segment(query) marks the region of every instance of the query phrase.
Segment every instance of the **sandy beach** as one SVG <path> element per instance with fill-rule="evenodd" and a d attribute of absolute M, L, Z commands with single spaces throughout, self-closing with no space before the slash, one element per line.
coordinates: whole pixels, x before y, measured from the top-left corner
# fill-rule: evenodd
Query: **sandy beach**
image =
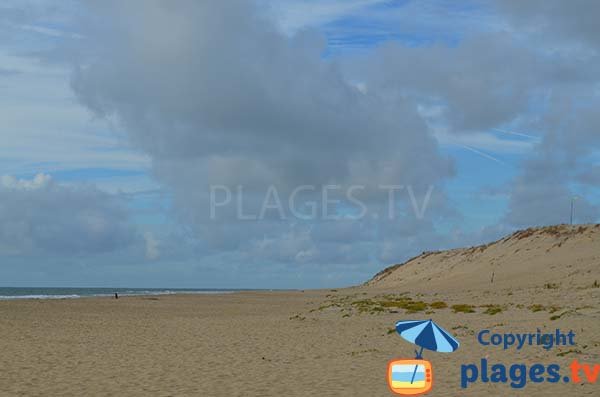
<path fill-rule="evenodd" d="M 600 289 L 581 289 L 566 296 L 559 290 L 539 288 L 516 289 L 511 294 L 475 291 L 447 294 L 413 294 L 409 291 L 354 288 L 341 290 L 284 292 L 250 292 L 216 295 L 189 295 L 141 297 L 6 301 L 0 302 L 0 395 L 7 396 L 149 396 L 389 396 L 385 378 L 387 361 L 395 357 L 413 358 L 415 348 L 392 331 L 396 320 L 415 318 L 431 318 L 451 331 L 462 343 L 461 349 L 451 355 L 427 352 L 424 357 L 433 362 L 436 379 L 431 396 L 505 396 L 519 393 L 503 384 L 474 384 L 467 389 L 460 390 L 460 364 L 479 362 L 485 356 L 492 362 L 515 363 L 556 362 L 566 367 L 575 358 L 587 362 L 600 362 L 599 348 L 600 340 L 598 300 Z M 542 325 L 545 331 L 557 329 L 575 329 L 577 346 L 547 350 L 540 347 L 526 347 L 520 352 L 478 345 L 476 338 L 477 330 L 488 328 L 498 332 L 534 332 Z M 530 384 L 520 394 L 529 396 L 597 395 L 599 385 L 547 384 Z M 391 302 L 400 298 L 424 303 L 445 302 L 448 308 L 428 309 L 426 313 L 410 313 L 411 309 L 390 307 L 382 312 L 374 302 Z M 473 304 L 475 313 L 455 313 L 452 306 L 458 304 Z M 557 307 L 560 318 L 552 320 L 548 302 Z M 493 315 L 485 312 L 493 304 L 503 308 Z M 534 304 L 542 305 L 543 309 L 535 310 Z"/>
<path fill-rule="evenodd" d="M 5 0 L 0 3 L 0 397 L 378 397 L 424 395 L 435 397 L 600 397 L 600 0 L 397 0 Z"/>

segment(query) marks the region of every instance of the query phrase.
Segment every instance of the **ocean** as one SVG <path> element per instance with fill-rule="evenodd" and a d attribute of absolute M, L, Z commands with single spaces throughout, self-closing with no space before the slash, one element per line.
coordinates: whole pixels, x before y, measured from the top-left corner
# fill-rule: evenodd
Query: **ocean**
<path fill-rule="evenodd" d="M 228 289 L 181 289 L 171 288 L 167 289 L 163 288 L 40 288 L 18 287 L 0 287 L 0 300 L 25 299 L 73 299 L 85 297 L 101 297 L 114 296 L 115 292 L 120 296 L 136 296 L 159 295 L 186 294 L 204 294 L 227 293 L 239 292 L 244 290 Z"/>

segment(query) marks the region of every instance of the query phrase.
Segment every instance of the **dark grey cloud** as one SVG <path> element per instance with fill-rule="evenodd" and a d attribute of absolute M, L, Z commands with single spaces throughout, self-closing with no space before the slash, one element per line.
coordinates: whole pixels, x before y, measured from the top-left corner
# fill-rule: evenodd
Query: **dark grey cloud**
<path fill-rule="evenodd" d="M 386 92 L 390 95 L 412 98 L 426 105 L 439 107 L 442 111 L 441 118 L 456 132 L 480 131 L 511 121 L 526 108 L 539 83 L 548 72 L 541 59 L 537 58 L 530 50 L 516 43 L 509 33 L 482 33 L 474 37 L 468 37 L 459 46 L 435 45 L 415 48 L 396 43 L 388 44 L 377 51 L 377 56 L 369 57 L 360 76 L 374 89 Z"/>
<path fill-rule="evenodd" d="M 600 106 L 600 99 L 596 88 L 600 82 L 600 73 L 585 80 L 561 84 L 551 80 L 546 83 L 548 87 L 544 108 L 536 117 L 532 117 L 526 124 L 530 129 L 543 132 L 543 139 L 522 165 L 520 173 L 512 184 L 508 211 L 505 218 L 509 224 L 520 227 L 561 223 L 567 223 L 570 218 L 570 202 L 573 197 L 579 195 L 575 221 L 587 223 L 597 222 L 600 217 L 600 207 L 594 197 L 594 191 L 600 187 L 597 178 L 590 177 L 600 149 L 600 118 L 596 109 Z M 591 64 L 598 66 L 598 61 L 595 56 L 587 59 L 582 69 Z"/>
<path fill-rule="evenodd" d="M 584 184 L 596 186 L 600 186 L 600 165 L 589 165 L 586 169 L 582 170 L 578 176 L 578 180 Z"/>
<path fill-rule="evenodd" d="M 596 33 L 600 30 L 590 17 L 597 5 L 590 2 L 551 2 L 498 2 L 493 9 L 500 9 L 495 30 L 472 32 L 456 45 L 428 45 L 415 48 L 396 43 L 385 45 L 359 62 L 353 60 L 346 62 L 346 71 L 352 78 L 365 80 L 368 87 L 391 96 L 414 98 L 425 107 L 431 121 L 454 134 L 468 134 L 516 124 L 526 132 L 534 132 L 543 139 L 527 153 L 517 176 L 504 192 L 509 198 L 509 206 L 500 229 L 565 222 L 569 220 L 570 199 L 579 191 L 597 187 L 596 178 L 590 177 L 594 157 L 600 150 L 600 121 L 595 110 L 599 105 L 600 61 Z M 595 222 L 600 213 L 592 198 L 580 197 L 577 221 Z M 581 17 L 583 26 L 576 26 Z"/>
<path fill-rule="evenodd" d="M 530 159 L 523 164 L 521 175 L 515 180 L 511 194 L 509 208 L 506 218 L 513 225 L 522 226 L 569 222 L 571 199 L 577 195 L 579 190 L 589 191 L 600 187 L 600 180 L 594 177 L 594 158 L 600 150 L 600 118 L 596 110 L 600 103 L 600 98 L 596 98 L 590 89 L 582 88 L 572 92 L 559 92 L 551 98 L 547 114 L 535 124 L 539 127 L 547 131 L 542 142 Z M 600 216 L 600 206 L 584 195 L 577 200 L 576 222 L 596 222 Z"/>
<path fill-rule="evenodd" d="M 397 43 L 388 43 L 360 62 L 352 60 L 345 63 L 348 73 L 352 78 L 366 81 L 368 87 L 388 95 L 414 99 L 423 105 L 439 109 L 438 121 L 449 127 L 455 133 L 479 132 L 513 122 L 526 115 L 535 113 L 535 102 L 540 102 L 557 89 L 561 90 L 584 89 L 589 83 L 597 80 L 599 59 L 596 54 L 588 54 L 584 63 L 581 58 L 573 58 L 562 52 L 550 53 L 550 48 L 531 48 L 531 42 L 506 31 L 482 32 L 467 37 L 456 46 L 440 45 L 430 45 L 422 47 L 411 47 Z"/>
<path fill-rule="evenodd" d="M 442 189 L 438 187 L 426 220 L 418 220 L 409 212 L 410 202 L 404 194 L 396 203 L 406 211 L 394 222 L 373 219 L 341 222 L 280 220 L 270 211 L 262 222 L 238 221 L 234 206 L 222 208 L 218 221 L 209 219 L 209 185 L 244 186 L 244 206 L 256 214 L 270 185 L 276 186 L 283 201 L 298 185 L 364 185 L 365 205 L 380 212 L 385 204 L 378 185 L 403 184 L 423 193 L 431 185 L 440 186 L 454 174 L 453 163 L 440 154 L 430 128 L 441 125 L 452 134 L 469 134 L 516 123 L 542 136 L 508 189 L 509 207 L 501 224 L 482 231 L 479 238 L 457 235 L 443 239 L 449 245 L 475 240 L 517 227 L 563 221 L 562 210 L 573 194 L 575 181 L 593 187 L 593 178 L 585 177 L 591 155 L 598 150 L 597 121 L 591 110 L 598 101 L 598 57 L 595 29 L 589 22 L 589 4 L 580 3 L 568 10 L 555 1 L 536 7 L 486 2 L 489 25 L 476 24 L 455 42 L 429 43 L 420 47 L 391 43 L 363 54 L 366 60 L 324 58 L 325 39 L 313 29 L 285 36 L 248 1 L 87 2 L 87 16 L 79 21 L 79 33 L 84 37 L 64 52 L 74 64 L 72 85 L 80 101 L 97 115 L 118 121 L 135 147 L 152 157 L 154 176 L 171 190 L 178 217 L 192 227 L 199 255 L 233 254 L 239 262 L 328 263 L 357 263 L 372 259 L 388 261 L 418 249 L 441 245 L 435 222 L 460 218 L 449 207 Z M 596 220 L 597 208 L 582 198 L 580 220 Z M 552 35 L 545 35 L 555 22 L 561 28 Z M 577 15 L 587 20 L 580 27 L 572 22 Z"/>
<path fill-rule="evenodd" d="M 93 254 L 109 252 L 125 248 L 133 244 L 136 239 L 135 229 L 129 223 L 128 212 L 118 199 L 91 186 L 66 186 L 55 183 L 48 175 L 40 174 L 31 180 L 19 180 L 5 175 L 0 181 L 0 251 L 4 254 L 27 255 L 43 253 L 62 255 Z"/>
<path fill-rule="evenodd" d="M 144 2 L 144 7 L 114 3 L 96 11 L 103 22 L 101 30 L 88 32 L 86 46 L 99 49 L 90 63 L 81 67 L 74 76 L 73 86 L 82 101 L 99 114 L 115 114 L 127 128 L 134 142 L 151 155 L 167 169 L 191 165 L 208 173 L 215 182 L 244 182 L 265 175 L 265 180 L 291 184 L 301 182 L 322 183 L 347 180 L 376 162 L 398 161 L 397 166 L 413 178 L 425 176 L 432 181 L 445 174 L 446 162 L 437 156 L 436 147 L 411 103 L 388 103 L 373 95 L 365 95 L 343 80 L 335 63 L 322 60 L 323 42 L 315 33 L 305 33 L 290 39 L 279 33 L 256 13 L 249 2 L 204 2 Z M 425 163 L 421 158 L 433 160 Z"/>
<path fill-rule="evenodd" d="M 600 105 L 599 85 L 600 27 L 595 20 L 600 8 L 600 3 L 593 1 L 540 1 L 522 2 L 498 2 L 498 8 L 507 19 L 511 27 L 519 32 L 522 39 L 536 46 L 539 53 L 551 54 L 556 64 L 561 64 L 545 83 L 546 93 L 543 100 L 537 106 L 541 108 L 537 115 L 526 121 L 526 127 L 542 132 L 544 138 L 530 158 L 523 165 L 521 175 L 515 180 L 506 221 L 518 226 L 569 222 L 571 198 L 579 194 L 576 206 L 575 220 L 581 222 L 596 222 L 600 216 L 600 205 L 592 199 L 594 192 L 600 185 L 598 178 L 594 177 L 595 165 L 600 147 L 600 117 L 597 110 Z"/>
<path fill-rule="evenodd" d="M 515 30 L 541 34 L 554 41 L 561 41 L 580 42 L 585 46 L 600 46 L 600 27 L 597 22 L 597 18 L 600 13 L 600 3 L 594 0 L 575 0 L 571 1 L 551 0 L 530 0 L 526 1 L 512 0 L 500 0 L 495 3 L 499 11 L 504 13 Z"/>
<path fill-rule="evenodd" d="M 575 193 L 570 189 L 568 184 L 552 177 L 550 169 L 551 165 L 544 161 L 544 174 L 535 177 L 526 171 L 523 175 L 519 176 L 512 187 L 508 210 L 505 219 L 509 224 L 521 228 L 536 226 L 569 223 L 571 200 L 575 197 Z M 591 203 L 582 196 L 576 202 L 575 221 L 586 222 L 594 222 L 600 215 L 599 207 Z M 561 170 L 557 170 L 556 176 L 560 174 Z"/>
<path fill-rule="evenodd" d="M 244 206 L 254 214 L 259 209 L 269 186 L 274 185 L 285 203 L 295 187 L 309 183 L 319 189 L 328 184 L 364 185 L 365 203 L 375 209 L 386 199 L 386 193 L 376 191 L 379 185 L 410 185 L 419 193 L 453 175 L 453 163 L 439 153 L 437 145 L 412 99 L 382 95 L 375 91 L 366 93 L 345 79 L 336 61 L 323 58 L 324 40 L 316 31 L 304 31 L 290 37 L 283 34 L 248 1 L 181 1 L 177 2 L 143 1 L 90 3 L 92 18 L 81 25 L 85 60 L 77 65 L 71 83 L 82 103 L 99 115 L 117 119 L 127 132 L 134 145 L 152 157 L 155 177 L 171 189 L 180 218 L 193 226 L 206 252 L 237 251 L 241 256 L 257 254 L 257 258 L 303 262 L 324 260 L 337 262 L 362 260 L 375 242 L 362 237 L 364 222 L 330 224 L 316 219 L 302 233 L 294 230 L 293 220 L 280 221 L 271 210 L 262 222 L 239 222 L 232 207 L 222 209 L 222 217 L 216 221 L 209 220 L 209 185 L 244 186 Z M 352 249 L 318 248 L 341 236 L 361 241 Z M 438 200 L 430 211 L 442 217 L 444 200 Z M 419 222 L 409 213 L 399 221 L 413 226 Z M 408 206 L 409 201 L 405 195 L 398 199 Z M 340 252 L 336 260 L 330 257 L 331 252 Z"/>
<path fill-rule="evenodd" d="M 0 67 L 0 77 L 12 76 L 21 73 L 18 70 L 9 68 L 4 68 Z"/>

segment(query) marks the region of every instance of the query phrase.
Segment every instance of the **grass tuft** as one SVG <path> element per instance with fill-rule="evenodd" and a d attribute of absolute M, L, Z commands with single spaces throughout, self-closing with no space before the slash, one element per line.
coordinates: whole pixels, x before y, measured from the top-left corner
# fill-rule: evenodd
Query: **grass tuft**
<path fill-rule="evenodd" d="M 467 304 L 456 304 L 452 306 L 454 313 L 475 313 L 474 306 Z"/>
<path fill-rule="evenodd" d="M 485 305 L 484 307 L 488 308 L 484 311 L 484 314 L 493 315 L 495 315 L 502 312 L 503 310 L 503 308 L 499 305 Z"/>
<path fill-rule="evenodd" d="M 430 307 L 433 309 L 444 309 L 448 307 L 448 306 L 445 302 L 441 301 L 435 301 L 430 304 Z"/>

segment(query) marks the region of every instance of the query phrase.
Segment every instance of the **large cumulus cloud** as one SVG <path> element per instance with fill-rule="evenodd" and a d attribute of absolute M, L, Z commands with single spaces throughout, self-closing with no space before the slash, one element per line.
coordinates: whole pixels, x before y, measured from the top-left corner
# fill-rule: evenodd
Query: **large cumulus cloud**
<path fill-rule="evenodd" d="M 519 226 L 568 222 L 569 218 L 569 203 L 573 197 L 583 192 L 577 201 L 576 222 L 596 222 L 600 216 L 600 207 L 593 197 L 600 187 L 599 179 L 593 176 L 597 173 L 597 157 L 600 150 L 600 119 L 597 110 L 600 105 L 600 26 L 596 22 L 600 3 L 588 0 L 568 2 L 550 0 L 521 2 L 514 1 L 498 2 L 498 8 L 506 18 L 508 25 L 548 60 L 554 72 L 542 81 L 545 92 L 543 100 L 536 104 L 540 109 L 536 116 L 525 119 L 524 125 L 543 134 L 543 139 L 535 152 L 523 165 L 521 173 L 513 183 L 506 221 Z"/>
<path fill-rule="evenodd" d="M 39 174 L 30 180 L 19 179 L 9 176 L 2 176 L 0 180 L 0 253 L 11 255 L 49 254 L 64 255 L 93 254 L 110 252 L 125 248 L 132 244 L 136 238 L 135 230 L 128 221 L 128 213 L 121 202 L 115 197 L 100 191 L 90 186 L 82 186 L 76 187 L 57 184 L 47 175 Z"/>
<path fill-rule="evenodd" d="M 273 217 L 272 210 L 262 222 L 240 222 L 233 210 L 222 209 L 222 218 L 209 220 L 209 185 L 244 186 L 244 206 L 257 213 L 270 186 L 275 186 L 284 201 L 296 187 L 309 184 L 319 188 L 328 184 L 347 186 L 361 184 L 365 203 L 372 208 L 385 209 L 386 191 L 377 191 L 379 185 L 410 185 L 421 199 L 431 186 L 454 174 L 452 163 L 439 153 L 437 146 L 414 100 L 361 89 L 359 85 L 345 79 L 336 61 L 323 58 L 324 40 L 316 31 L 304 31 L 289 37 L 282 33 L 248 1 L 154 1 L 90 3 L 92 17 L 83 25 L 84 62 L 77 64 L 72 85 L 82 103 L 99 115 L 115 119 L 123 126 L 134 145 L 152 156 L 154 175 L 171 189 L 180 215 L 193 226 L 208 252 L 236 250 L 245 258 L 255 252 L 259 259 L 272 258 L 282 261 L 358 261 L 368 256 L 362 243 L 373 244 L 380 238 L 363 232 L 370 225 L 366 220 L 351 222 L 352 231 L 348 232 L 348 222 L 325 222 L 319 219 L 299 225 Z M 433 230 L 433 220 L 420 221 L 407 211 L 402 220 L 415 233 L 422 229 Z M 342 229 L 357 244 L 331 244 L 327 234 L 339 235 Z M 433 202 L 438 215 L 443 213 L 443 200 L 438 199 Z M 398 196 L 399 206 L 411 206 L 407 196 Z M 311 199 L 319 201 L 317 192 Z"/>
<path fill-rule="evenodd" d="M 453 174 L 453 165 L 439 153 L 432 131 L 441 127 L 450 134 L 473 134 L 514 125 L 541 136 L 516 177 L 507 187 L 508 210 L 496 230 L 561 221 L 557 215 L 579 186 L 597 188 L 590 166 L 590 157 L 600 149 L 593 110 L 598 103 L 598 53 L 595 24 L 573 24 L 574 15 L 586 16 L 590 3 L 578 2 L 566 13 L 557 1 L 534 7 L 508 2 L 486 2 L 492 23 L 484 29 L 478 23 L 456 42 L 410 46 L 395 42 L 367 52 L 364 60 L 325 58 L 323 38 L 315 30 L 297 31 L 291 37 L 282 33 L 249 1 L 143 1 L 88 3 L 88 17 L 82 20 L 72 84 L 81 102 L 98 115 L 119 121 L 134 146 L 152 157 L 154 175 L 173 192 L 175 207 L 183 220 L 192 225 L 203 255 L 235 252 L 241 262 L 271 260 L 276 262 L 355 263 L 371 259 L 386 260 L 428 245 L 441 245 L 434 223 L 442 217 L 452 216 L 440 185 Z M 244 186 L 244 205 L 256 214 L 270 185 L 275 185 L 285 201 L 296 185 L 364 185 L 364 201 L 372 212 L 382 214 L 386 196 L 376 188 L 381 185 L 410 185 L 422 196 L 430 185 L 438 185 L 429 213 L 422 221 L 409 212 L 410 202 L 405 195 L 398 198 L 401 218 L 393 221 L 378 219 L 299 222 L 279 219 L 270 212 L 262 222 L 240 222 L 233 207 L 223 208 L 218 220 L 209 218 L 209 185 Z M 580 220 L 597 220 L 598 207 L 581 200 Z M 560 30 L 548 34 L 555 21 Z M 524 20 L 537 22 L 524 27 Z"/>
<path fill-rule="evenodd" d="M 599 25 L 592 22 L 597 3 L 589 1 L 565 2 L 555 1 L 509 2 L 485 3 L 495 12 L 496 30 L 489 26 L 486 31 L 472 32 L 455 45 L 427 45 L 414 48 L 398 43 L 388 43 L 360 62 L 347 62 L 348 75 L 365 80 L 368 86 L 392 95 L 417 99 L 425 109 L 430 122 L 450 134 L 466 135 L 497 129 L 516 129 L 539 137 L 526 154 L 513 181 L 503 188 L 508 201 L 508 210 L 501 219 L 505 226 L 522 227 L 567 222 L 569 218 L 569 205 L 571 198 L 580 192 L 587 192 L 590 198 L 580 197 L 576 219 L 581 222 L 595 222 L 600 214 L 600 208 L 593 202 L 594 192 L 599 186 L 594 175 L 594 162 L 600 150 L 600 123 L 596 110 L 600 104 L 598 89 L 600 78 Z"/>

